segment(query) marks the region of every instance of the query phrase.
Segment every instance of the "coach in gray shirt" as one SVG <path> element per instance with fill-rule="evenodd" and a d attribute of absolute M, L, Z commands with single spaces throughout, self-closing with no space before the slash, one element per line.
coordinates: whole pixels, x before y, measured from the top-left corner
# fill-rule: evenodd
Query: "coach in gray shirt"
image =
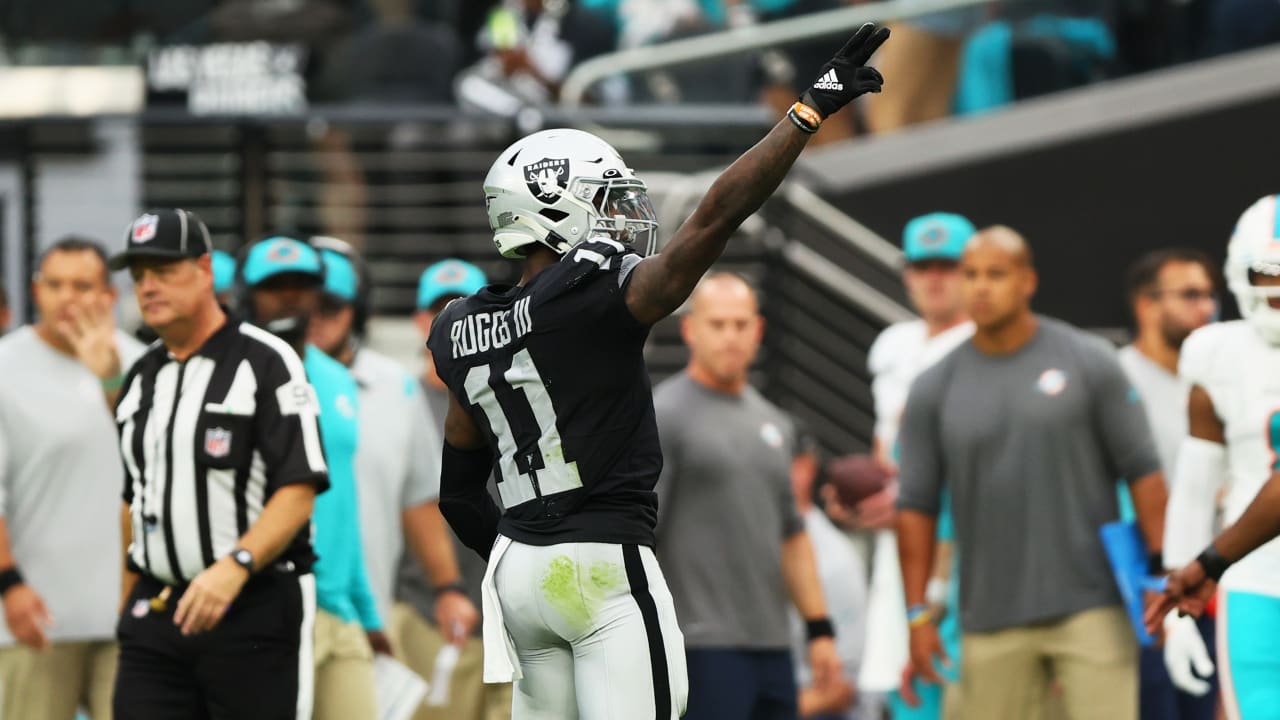
<path fill-rule="evenodd" d="M 145 348 L 114 326 L 112 314 L 117 294 L 110 281 L 105 250 L 97 242 L 73 236 L 57 241 L 40 258 L 31 288 L 40 319 L 0 339 L 0 486 L 0 595 L 3 599 L 4 622 L 0 624 L 0 718 L 43 720 L 72 720 L 81 704 L 98 720 L 110 720 L 116 661 L 115 627 L 121 584 L 121 553 L 117 507 L 123 476 L 111 410 L 126 372 Z"/>
<path fill-rule="evenodd" d="M 976 324 L 975 336 L 919 377 L 911 389 L 902 424 L 898 534 L 911 633 L 912 665 L 922 675 L 933 676 L 932 660 L 942 652 L 936 629 L 924 608 L 926 584 L 931 566 L 939 499 L 944 487 L 951 491 L 960 567 L 962 645 L 961 692 L 964 718 L 1033 718 L 1053 678 L 1063 685 L 1066 714 L 1073 720 L 1138 718 L 1137 646 L 1099 538 L 1099 527 L 1118 518 L 1116 480 L 1128 479 L 1147 546 L 1157 551 L 1162 543 L 1165 489 L 1157 454 L 1140 402 L 1107 343 L 1063 323 L 1031 312 L 1030 301 L 1038 281 L 1024 239 L 1008 228 L 994 227 L 980 232 L 966 249 L 961 268 L 966 309 Z"/>
<path fill-rule="evenodd" d="M 840 665 L 810 543 L 792 496 L 790 476 L 794 432 L 788 417 L 747 384 L 747 374 L 764 332 L 755 293 L 742 278 L 728 274 L 713 274 L 695 289 L 681 329 L 692 356 L 687 371 L 662 383 L 653 393 L 665 465 L 658 486 L 657 554 L 673 596 L 687 651 L 690 694 L 685 720 L 793 720 L 796 716 L 796 690 L 789 648 L 788 593 L 807 625 L 810 661 L 816 684 L 824 688 L 840 681 Z"/>

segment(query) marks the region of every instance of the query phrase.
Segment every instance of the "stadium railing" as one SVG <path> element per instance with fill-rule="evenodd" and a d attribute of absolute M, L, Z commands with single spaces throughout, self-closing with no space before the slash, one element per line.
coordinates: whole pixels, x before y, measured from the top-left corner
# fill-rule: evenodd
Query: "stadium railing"
<path fill-rule="evenodd" d="M 729 245 L 726 257 L 716 268 L 745 274 L 760 290 L 766 326 L 764 343 L 752 381 L 772 400 L 804 420 L 826 452 L 840 454 L 868 449 L 874 424 L 874 406 L 866 364 L 867 354 L 877 335 L 889 324 L 913 318 L 901 282 L 902 254 L 896 246 L 817 195 L 800 180 L 787 181 L 759 213 L 749 218 Z M 711 170 L 672 184 L 667 177 L 650 185 L 668 189 L 657 196 L 660 220 L 668 229 L 689 213 L 717 175 Z M 674 318 L 654 328 L 648 359 L 657 379 L 683 366 L 688 356 L 679 340 L 678 323 Z"/>
<path fill-rule="evenodd" d="M 565 79 L 561 91 L 561 104 L 568 107 L 579 106 L 593 85 L 612 76 L 676 66 L 844 32 L 871 21 L 882 22 L 914 18 L 938 12 L 989 4 L 990 0 L 890 0 L 807 14 L 794 18 L 747 26 L 642 47 L 627 49 L 595 57 L 576 66 Z"/>

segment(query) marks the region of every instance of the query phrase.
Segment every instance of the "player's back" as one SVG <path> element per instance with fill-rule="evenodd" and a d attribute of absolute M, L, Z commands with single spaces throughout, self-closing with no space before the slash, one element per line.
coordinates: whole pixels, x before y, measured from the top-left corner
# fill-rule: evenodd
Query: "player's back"
<path fill-rule="evenodd" d="M 641 256 L 613 240 L 599 239 L 580 243 L 557 263 L 544 269 L 523 286 L 488 286 L 473 296 L 452 302 L 436 319 L 428 342 L 439 374 L 496 450 L 499 490 L 505 512 L 498 531 L 520 542 L 537 546 L 565 542 L 598 542 L 652 545 L 656 513 L 654 486 L 662 464 L 648 376 L 643 361 L 643 345 L 649 330 L 632 317 L 624 301 L 626 280 Z"/>
<path fill-rule="evenodd" d="M 1185 341 L 1181 356 L 1179 373 L 1186 381 L 1205 389 L 1224 428 L 1229 466 L 1229 485 L 1224 507 L 1224 522 L 1230 524 L 1236 521 L 1274 471 L 1280 468 L 1280 385 L 1280 348 L 1266 342 L 1248 322 L 1242 320 L 1213 324 L 1197 330 Z M 1222 581 L 1225 587 L 1280 596 L 1280 541 L 1272 541 L 1229 569 Z"/>

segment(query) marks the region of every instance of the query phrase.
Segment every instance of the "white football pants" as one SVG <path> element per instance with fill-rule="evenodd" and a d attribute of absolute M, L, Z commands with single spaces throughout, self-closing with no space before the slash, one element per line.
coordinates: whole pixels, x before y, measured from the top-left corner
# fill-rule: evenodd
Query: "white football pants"
<path fill-rule="evenodd" d="M 513 642 L 523 677 L 514 686 L 512 720 L 670 720 L 682 716 L 686 707 L 688 684 L 683 637 L 678 627 L 672 598 L 652 550 L 644 546 L 589 543 L 570 543 L 539 547 L 513 542 L 498 560 L 494 581 L 506 628 Z"/>

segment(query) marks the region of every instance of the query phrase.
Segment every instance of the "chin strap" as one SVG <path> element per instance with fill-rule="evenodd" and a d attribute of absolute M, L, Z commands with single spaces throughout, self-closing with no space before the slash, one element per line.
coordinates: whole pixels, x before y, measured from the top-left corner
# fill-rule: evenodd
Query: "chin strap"
<path fill-rule="evenodd" d="M 528 253 L 526 247 L 533 243 L 538 243 L 561 255 L 565 254 L 572 248 L 572 244 L 558 234 L 523 216 L 518 216 L 510 224 L 495 232 L 495 243 L 502 244 L 508 242 L 513 246 L 519 248 L 522 256 Z"/>

